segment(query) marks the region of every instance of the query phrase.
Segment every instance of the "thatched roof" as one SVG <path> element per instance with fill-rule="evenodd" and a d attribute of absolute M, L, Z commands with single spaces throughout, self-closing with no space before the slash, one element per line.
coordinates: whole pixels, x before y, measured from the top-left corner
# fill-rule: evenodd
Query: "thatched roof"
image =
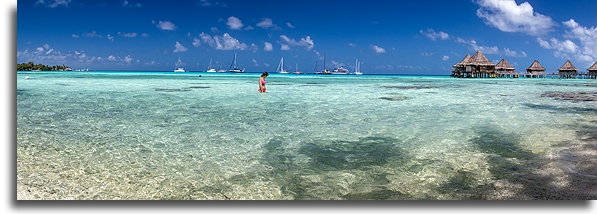
<path fill-rule="evenodd" d="M 591 67 L 586 70 L 590 71 L 597 71 L 597 60 Z"/>
<path fill-rule="evenodd" d="M 512 66 L 510 64 L 507 60 L 503 59 L 496 65 L 496 69 L 510 70 L 514 70 L 516 69 Z"/>
<path fill-rule="evenodd" d="M 578 71 L 578 69 L 573 65 L 572 64 L 568 59 L 563 66 L 558 69 L 560 71 Z"/>
<path fill-rule="evenodd" d="M 544 71 L 546 70 L 536 59 L 527 70 L 538 71 Z"/>
<path fill-rule="evenodd" d="M 489 66 L 495 66 L 495 64 L 493 63 L 488 59 L 479 51 L 478 51 L 471 57 L 470 62 L 470 64 L 474 65 Z"/>
<path fill-rule="evenodd" d="M 470 64 L 470 60 L 471 58 L 470 54 L 467 54 L 461 62 L 457 63 L 454 65 L 455 67 L 462 66 L 469 64 Z"/>

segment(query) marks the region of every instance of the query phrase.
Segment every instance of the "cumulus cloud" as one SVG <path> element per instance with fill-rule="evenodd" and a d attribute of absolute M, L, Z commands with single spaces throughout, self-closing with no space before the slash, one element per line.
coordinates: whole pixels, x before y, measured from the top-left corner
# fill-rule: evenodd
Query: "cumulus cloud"
<path fill-rule="evenodd" d="M 446 61 L 450 59 L 450 57 L 448 56 L 443 56 L 442 59 L 444 61 Z"/>
<path fill-rule="evenodd" d="M 224 7 L 224 8 L 228 6 L 225 3 L 216 1 L 208 0 L 200 0 L 198 1 L 197 1 L 196 5 L 200 7 Z"/>
<path fill-rule="evenodd" d="M 193 38 L 193 42 L 192 45 L 196 47 L 199 47 L 201 44 L 201 40 L 198 38 Z"/>
<path fill-rule="evenodd" d="M 126 33 L 118 32 L 118 36 L 119 34 L 122 38 L 123 37 L 133 38 L 138 36 L 138 34 L 134 32 L 128 33 Z"/>
<path fill-rule="evenodd" d="M 356 44 L 352 43 L 347 43 L 348 46 L 352 47 L 356 47 Z"/>
<path fill-rule="evenodd" d="M 124 61 L 125 63 L 130 64 L 133 60 L 133 58 L 129 55 L 128 55 L 123 59 L 123 63 Z"/>
<path fill-rule="evenodd" d="M 446 33 L 441 31 L 436 33 L 434 29 L 428 29 L 424 31 L 422 30 L 419 31 L 421 34 L 429 38 L 434 41 L 439 39 L 440 40 L 444 40 L 449 39 L 450 35 Z"/>
<path fill-rule="evenodd" d="M 287 48 L 290 49 L 289 46 L 300 46 L 304 47 L 308 50 L 309 50 L 313 49 L 314 45 L 314 41 L 309 37 L 311 36 L 307 36 L 297 41 L 284 35 L 279 36 L 282 40 L 281 46 L 283 44 L 289 47 Z"/>
<path fill-rule="evenodd" d="M 272 43 L 266 42 L 264 42 L 264 50 L 267 51 L 271 51 L 273 50 L 273 46 Z"/>
<path fill-rule="evenodd" d="M 99 34 L 98 35 L 96 31 L 94 31 L 87 33 L 83 34 L 83 36 L 88 37 L 95 37 L 99 38 L 103 37 L 103 36 Z"/>
<path fill-rule="evenodd" d="M 534 8 L 527 2 L 521 3 L 520 5 L 515 2 L 515 0 L 479 0 L 475 2 L 481 7 L 477 11 L 477 16 L 483 19 L 485 23 L 498 29 L 505 32 L 520 32 L 532 35 L 542 35 L 551 30 L 555 25 L 551 18 L 536 12 L 534 12 Z"/>
<path fill-rule="evenodd" d="M 485 54 L 491 54 L 504 55 L 514 57 L 527 57 L 527 56 L 526 52 L 522 51 L 518 51 L 512 50 L 508 48 L 504 48 L 500 49 L 499 47 L 495 46 L 486 46 L 480 45 L 474 40 L 467 40 L 460 38 L 456 38 L 456 42 L 468 45 L 469 46 L 469 50 L 474 51 L 480 51 L 484 53 Z"/>
<path fill-rule="evenodd" d="M 286 23 L 286 24 L 289 28 L 293 29 L 296 27 L 294 25 L 289 22 Z"/>
<path fill-rule="evenodd" d="M 42 5 L 47 7 L 54 8 L 61 6 L 68 7 L 68 4 L 73 0 L 38 0 L 34 3 L 37 5 Z"/>
<path fill-rule="evenodd" d="M 143 6 L 139 3 L 130 3 L 128 0 L 124 0 L 123 3 L 123 7 L 136 7 L 138 8 Z"/>
<path fill-rule="evenodd" d="M 537 41 L 542 48 L 554 50 L 554 56 L 566 59 L 575 59 L 587 65 L 589 65 L 594 62 L 597 53 L 595 51 L 597 36 L 597 27 L 584 27 L 577 23 L 574 19 L 571 19 L 562 23 L 567 28 L 563 35 L 564 39 L 558 39 L 553 37 L 549 39 L 537 38 Z"/>
<path fill-rule="evenodd" d="M 117 59 L 115 56 L 111 55 L 110 56 L 109 55 L 107 59 L 110 61 L 116 61 Z"/>
<path fill-rule="evenodd" d="M 227 24 L 229 28 L 235 30 L 239 30 L 244 26 L 242 22 L 239 18 L 232 16 L 227 19 Z"/>
<path fill-rule="evenodd" d="M 285 50 L 283 51 L 290 50 L 290 46 L 286 44 L 281 44 L 280 50 Z"/>
<path fill-rule="evenodd" d="M 157 28 L 161 30 L 165 30 L 172 31 L 176 30 L 176 25 L 173 23 L 169 21 L 158 21 L 156 25 Z M 152 22 L 155 24 L 155 21 Z"/>
<path fill-rule="evenodd" d="M 423 56 L 429 56 L 427 57 L 432 56 L 435 54 L 428 52 L 421 52 L 420 54 Z"/>
<path fill-rule="evenodd" d="M 255 25 L 261 28 L 265 28 L 263 29 L 274 27 L 275 25 L 273 23 L 272 19 L 268 18 L 262 18 L 262 20 L 258 23 Z"/>
<path fill-rule="evenodd" d="M 203 32 L 199 35 L 199 39 L 205 44 L 217 50 L 245 50 L 248 48 L 248 44 L 242 43 L 238 40 L 234 38 L 227 33 L 225 33 L 221 36 L 216 35 L 212 36 Z"/>
<path fill-rule="evenodd" d="M 176 40 L 175 49 L 174 48 L 173 53 L 184 52 L 186 52 L 188 49 L 181 44 L 177 41 Z"/>
<path fill-rule="evenodd" d="M 32 51 L 27 49 L 23 51 L 19 51 L 17 54 L 17 61 L 22 62 L 29 62 L 29 61 L 37 63 L 52 65 L 67 64 L 71 66 L 74 66 L 78 64 L 88 64 L 104 60 L 100 57 L 94 56 L 89 56 L 83 51 L 61 51 L 53 49 L 49 44 L 45 44 L 41 46 L 36 48 Z"/>
<path fill-rule="evenodd" d="M 372 48 L 374 52 L 379 54 L 386 53 L 386 50 L 383 48 L 376 45 L 371 45 L 370 47 Z"/>

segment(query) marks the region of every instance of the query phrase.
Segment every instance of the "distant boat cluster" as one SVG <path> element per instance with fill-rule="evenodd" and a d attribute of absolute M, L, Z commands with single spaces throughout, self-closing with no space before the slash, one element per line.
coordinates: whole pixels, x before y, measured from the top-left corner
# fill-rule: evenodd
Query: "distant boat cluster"
<path fill-rule="evenodd" d="M 360 71 L 361 63 L 357 58 L 355 61 L 355 72 L 351 72 L 347 69 L 342 66 L 338 67 L 333 70 L 326 69 L 326 62 L 324 54 L 324 69 L 321 71 L 318 70 L 317 62 L 316 60 L 314 74 L 333 75 L 345 75 L 349 74 L 356 75 L 360 75 L 364 74 Z M 216 70 L 216 69 L 212 67 L 212 58 L 210 61 L 208 68 L 203 72 L 214 73 L 218 72 L 221 73 L 229 72 L 232 73 L 245 73 L 245 69 L 241 69 L 237 67 L 237 55 L 235 54 L 232 62 L 229 69 L 227 70 L 220 69 Z M 282 74 L 291 74 L 284 65 L 284 58 L 282 57 L 275 72 Z M 173 72 L 189 72 L 183 68 L 177 63 L 176 67 Z M 304 74 L 298 71 L 298 66 L 296 63 L 295 70 L 292 74 Z"/>
<path fill-rule="evenodd" d="M 497 64 L 493 63 L 479 51 L 478 51 L 471 57 L 468 53 L 461 62 L 456 63 L 453 67 L 451 76 L 458 78 L 540 78 L 544 78 L 548 76 L 545 71 L 547 70 L 536 59 L 526 70 L 526 72 L 519 73 L 515 72 L 515 68 L 505 59 L 503 59 Z M 552 72 L 550 76 L 552 77 L 565 78 L 586 78 L 595 79 L 597 76 L 597 61 L 590 67 L 586 73 L 580 73 L 578 69 L 568 60 L 558 69 L 558 73 Z"/>

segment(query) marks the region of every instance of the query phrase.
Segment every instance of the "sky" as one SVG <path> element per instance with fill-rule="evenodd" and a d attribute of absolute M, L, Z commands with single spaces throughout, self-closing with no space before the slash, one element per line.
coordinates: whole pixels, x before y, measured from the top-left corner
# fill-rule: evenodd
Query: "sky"
<path fill-rule="evenodd" d="M 31 62 L 49 65 L 66 65 L 78 69 L 105 70 L 172 71 L 177 65 L 191 71 L 207 70 L 210 60 L 215 68 L 228 69 L 236 53 L 239 68 L 245 68 L 247 72 L 275 72 L 282 56 L 287 70 L 308 73 L 323 69 L 324 61 L 327 69 L 343 66 L 353 72 L 356 58 L 361 62 L 361 72 L 368 74 L 393 74 L 448 75 L 453 64 L 461 61 L 465 55 L 481 51 L 495 64 L 505 57 L 518 71 L 524 71 L 535 59 L 553 73 L 568 59 L 583 72 L 597 59 L 596 0 L 567 1 L 473 0 L 448 1 L 442 0 L 397 1 L 391 0 L 348 1 L 340 0 L 184 0 L 170 1 L 110 0 L 106 1 L 84 0 L 19 0 L 17 6 L 17 63 Z"/>

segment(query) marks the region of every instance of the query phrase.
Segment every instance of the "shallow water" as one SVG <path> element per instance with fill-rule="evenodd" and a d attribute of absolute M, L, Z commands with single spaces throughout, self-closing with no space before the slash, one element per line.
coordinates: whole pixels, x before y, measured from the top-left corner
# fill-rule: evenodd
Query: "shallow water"
<path fill-rule="evenodd" d="M 457 79 L 437 77 L 270 75 L 266 94 L 257 93 L 258 74 L 154 73 L 39 73 L 19 72 L 17 76 L 17 189 L 30 192 L 33 198 L 46 199 L 542 199 L 537 195 L 562 194 L 565 199 L 583 198 L 566 187 L 574 182 L 554 181 L 543 173 L 547 163 L 560 162 L 562 152 L 574 145 L 594 144 L 597 134 L 596 102 L 588 100 L 563 100 L 541 95 L 550 92 L 595 92 L 595 80 L 523 79 Z M 549 191 L 530 194 L 527 190 L 546 185 L 554 186 Z M 571 157 L 566 160 L 574 164 L 585 160 Z M 581 176 L 594 178 L 596 173 Z"/>

